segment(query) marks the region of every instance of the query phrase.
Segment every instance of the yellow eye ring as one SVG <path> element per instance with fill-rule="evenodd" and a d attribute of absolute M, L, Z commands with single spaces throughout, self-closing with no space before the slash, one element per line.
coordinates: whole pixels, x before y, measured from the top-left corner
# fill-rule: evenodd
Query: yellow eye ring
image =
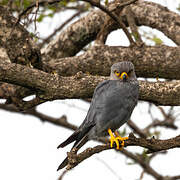
<path fill-rule="evenodd" d="M 115 70 L 115 75 L 119 77 L 120 76 L 120 72 L 116 71 Z"/>

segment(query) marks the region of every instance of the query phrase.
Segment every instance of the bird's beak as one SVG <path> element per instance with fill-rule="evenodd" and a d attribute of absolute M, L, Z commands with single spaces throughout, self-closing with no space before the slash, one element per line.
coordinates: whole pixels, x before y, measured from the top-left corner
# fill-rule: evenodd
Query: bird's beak
<path fill-rule="evenodd" d="M 128 76 L 126 72 L 123 72 L 120 77 L 123 81 L 124 80 L 128 78 Z"/>

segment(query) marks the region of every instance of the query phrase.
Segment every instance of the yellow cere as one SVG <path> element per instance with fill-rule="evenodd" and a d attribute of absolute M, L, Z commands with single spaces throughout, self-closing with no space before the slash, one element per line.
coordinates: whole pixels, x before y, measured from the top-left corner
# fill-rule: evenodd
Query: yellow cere
<path fill-rule="evenodd" d="M 124 74 L 127 79 L 128 77 L 128 76 L 126 72 L 123 72 L 120 77 L 121 79 L 125 79 L 123 78 Z"/>

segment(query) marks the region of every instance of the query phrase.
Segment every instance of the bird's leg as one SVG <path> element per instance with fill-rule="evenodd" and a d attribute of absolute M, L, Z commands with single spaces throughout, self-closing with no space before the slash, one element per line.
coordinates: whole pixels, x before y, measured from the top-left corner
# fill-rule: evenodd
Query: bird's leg
<path fill-rule="evenodd" d="M 112 129 L 108 129 L 108 132 L 110 136 L 110 145 L 112 149 L 114 141 L 116 144 L 116 148 L 119 149 L 119 142 L 117 138 L 118 137 L 115 137 L 111 130 Z"/>
<path fill-rule="evenodd" d="M 116 131 L 115 130 L 116 139 L 121 141 L 121 148 L 119 148 L 121 151 L 124 146 L 124 140 L 127 140 L 129 138 L 127 137 L 121 137 L 119 133 Z"/>

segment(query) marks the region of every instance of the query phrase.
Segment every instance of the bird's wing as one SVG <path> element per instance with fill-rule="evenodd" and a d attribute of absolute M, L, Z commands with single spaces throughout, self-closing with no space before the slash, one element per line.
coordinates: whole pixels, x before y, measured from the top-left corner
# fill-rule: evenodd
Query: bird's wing
<path fill-rule="evenodd" d="M 95 90 L 94 93 L 91 105 L 87 115 L 86 120 L 83 125 L 86 126 L 86 122 L 88 124 L 95 124 L 100 126 L 103 125 L 101 129 L 105 128 L 106 129 L 107 124 L 112 122 L 114 124 L 110 125 L 111 127 L 115 129 L 120 127 L 123 123 L 127 121 L 127 120 L 131 114 L 137 102 L 137 98 L 138 92 L 138 85 L 134 85 L 129 83 L 120 82 L 115 80 L 108 80 L 99 84 Z M 136 93 L 133 92 L 136 91 Z"/>
<path fill-rule="evenodd" d="M 84 145 L 87 142 L 88 138 L 88 132 L 95 126 L 100 126 L 100 129 L 107 128 L 104 126 L 108 123 L 106 122 L 111 122 L 115 117 L 123 119 L 127 114 L 127 111 L 132 111 L 136 103 L 138 95 L 138 85 L 132 86 L 124 86 L 122 82 L 122 86 L 117 85 L 116 81 L 114 80 L 108 80 L 99 84 L 96 88 L 94 92 L 91 104 L 86 117 L 85 119 L 79 128 L 65 141 L 59 145 L 59 147 L 63 147 L 72 142 L 75 141 L 75 143 L 72 147 L 77 147 L 78 149 Z M 67 157 L 66 157 L 59 167 L 58 170 L 66 166 L 68 161 Z"/>
<path fill-rule="evenodd" d="M 131 92 L 135 90 L 132 86 L 128 85 L 130 84 L 125 85 L 125 83 L 119 83 L 118 81 L 112 80 L 108 80 L 99 84 L 96 88 L 94 92 L 91 104 L 86 117 L 85 119 L 78 129 L 65 141 L 58 146 L 59 149 L 59 147 L 63 147 L 70 143 L 76 140 L 75 144 L 78 144 L 81 140 L 92 128 L 98 124 L 101 125 L 102 123 L 106 124 L 107 122 L 112 121 L 116 118 L 120 119 L 119 120 L 118 122 L 122 122 L 122 120 L 127 119 L 127 116 L 131 116 L 130 115 L 133 109 L 136 104 L 134 100 L 133 95 Z M 119 125 L 114 124 L 115 127 Z M 100 128 L 105 128 L 105 126 Z"/>
<path fill-rule="evenodd" d="M 108 81 L 103 81 L 105 82 L 100 83 L 96 88 L 93 95 L 92 102 L 88 111 L 87 115 L 85 119 L 78 129 L 70 136 L 56 148 L 64 147 L 69 144 L 73 142 L 74 140 L 75 142 L 75 143 L 73 147 L 74 147 L 79 144 L 79 143 L 83 138 L 90 130 L 94 125 L 95 127 L 95 121 L 93 121 L 93 118 L 89 118 L 95 116 L 94 111 L 95 113 L 94 108 L 94 103 L 95 103 L 98 96 L 96 95 L 99 94 L 102 88 L 102 87 L 106 86 L 107 83 L 108 85 Z"/>
<path fill-rule="evenodd" d="M 99 112 L 99 110 L 97 106 L 100 103 L 105 103 L 100 100 L 102 100 L 106 98 L 106 94 L 105 93 L 108 88 L 109 88 L 110 84 L 110 80 L 105 80 L 107 81 L 104 81 L 98 84 L 94 91 L 94 92 L 90 106 L 87 114 L 85 119 L 81 125 L 80 128 L 82 128 L 82 129 L 87 126 L 94 125 L 96 124 L 96 120 L 95 122 L 96 117 Z"/>

